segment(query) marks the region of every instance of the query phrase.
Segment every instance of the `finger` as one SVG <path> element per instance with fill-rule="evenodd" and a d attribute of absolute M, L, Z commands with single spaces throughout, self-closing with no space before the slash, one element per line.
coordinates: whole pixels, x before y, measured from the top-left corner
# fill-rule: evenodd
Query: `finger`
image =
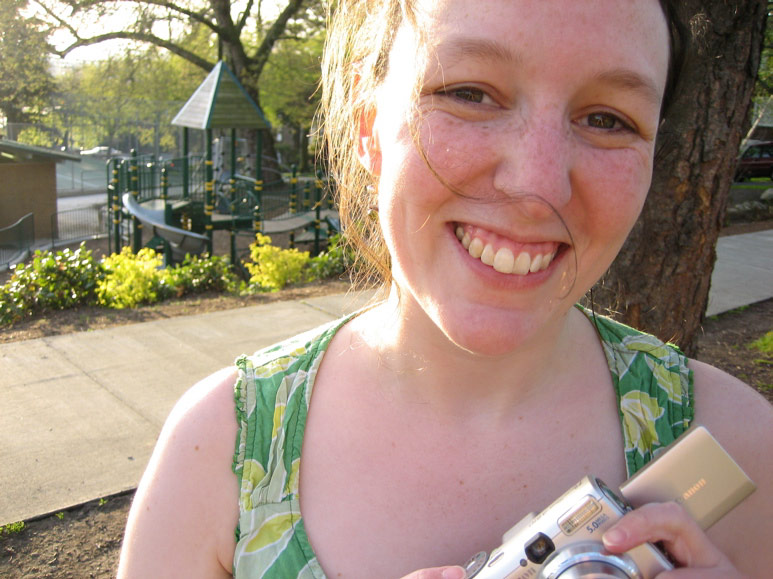
<path fill-rule="evenodd" d="M 440 567 L 420 570 L 403 577 L 403 579 L 466 579 L 466 572 L 462 567 L 456 566 L 450 567 Z"/>
<path fill-rule="evenodd" d="M 671 502 L 645 505 L 625 515 L 603 535 L 602 539 L 605 546 L 610 552 L 623 552 L 645 542 L 653 543 L 661 542 L 677 563 L 682 566 L 710 568 L 726 565 L 727 560 L 723 553 L 711 542 L 700 527 L 680 505 Z"/>

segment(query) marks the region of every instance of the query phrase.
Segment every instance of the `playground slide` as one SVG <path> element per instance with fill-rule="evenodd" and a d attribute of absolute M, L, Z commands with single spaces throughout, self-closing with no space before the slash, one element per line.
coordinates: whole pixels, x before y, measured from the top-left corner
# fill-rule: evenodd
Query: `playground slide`
<path fill-rule="evenodd" d="M 173 259 L 180 262 L 186 254 L 198 255 L 206 250 L 208 240 L 207 236 L 168 225 L 164 223 L 164 210 L 156 210 L 145 207 L 138 203 L 130 193 L 125 193 L 122 198 L 124 207 L 146 227 L 151 228 L 152 234 L 166 240 L 171 246 Z"/>
<path fill-rule="evenodd" d="M 316 213 L 313 209 L 302 213 L 287 213 L 263 222 L 263 232 L 267 234 L 291 232 L 308 226 L 313 224 L 316 218 Z M 333 220 L 337 220 L 338 216 L 338 212 L 334 210 L 326 209 L 320 211 L 320 219 L 325 220 L 329 219 Z"/>

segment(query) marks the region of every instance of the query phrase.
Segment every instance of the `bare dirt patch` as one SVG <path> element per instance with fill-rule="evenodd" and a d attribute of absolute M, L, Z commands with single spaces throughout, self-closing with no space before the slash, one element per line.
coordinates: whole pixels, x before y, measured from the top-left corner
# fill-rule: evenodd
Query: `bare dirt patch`
<path fill-rule="evenodd" d="M 703 327 L 703 335 L 698 339 L 699 348 L 698 359 L 715 366 L 742 380 L 756 389 L 773 404 L 773 356 L 767 355 L 750 345 L 773 329 L 773 298 L 705 320 Z"/>
<path fill-rule="evenodd" d="M 12 579 L 26 577 L 52 578 L 111 577 L 115 574 L 122 536 L 133 493 L 127 493 L 90 502 L 55 515 L 28 522 L 20 533 L 0 533 L 0 576 Z M 348 282 L 334 281 L 259 296 L 243 297 L 207 295 L 131 310 L 105 310 L 101 308 L 82 308 L 48 314 L 44 317 L 26 321 L 14 328 L 0 333 L 0 341 L 23 340 L 78 331 L 84 331 L 174 316 L 233 308 L 284 299 L 293 299 L 346 291 Z M 773 328 L 773 299 L 705 320 L 703 333 L 699 339 L 699 359 L 719 367 L 752 385 L 773 403 L 773 359 L 748 346 Z M 749 228 L 737 229 L 733 233 L 748 232 Z"/>
<path fill-rule="evenodd" d="M 24 529 L 18 533 L 0 535 L 0 576 L 11 578 L 107 578 L 115 576 L 122 537 L 132 493 L 94 501 L 55 515 L 26 523 Z"/>

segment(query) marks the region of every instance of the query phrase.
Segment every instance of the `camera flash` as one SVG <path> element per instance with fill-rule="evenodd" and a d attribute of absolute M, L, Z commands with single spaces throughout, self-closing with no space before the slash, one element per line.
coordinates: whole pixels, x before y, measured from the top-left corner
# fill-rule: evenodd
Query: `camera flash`
<path fill-rule="evenodd" d="M 558 521 L 559 526 L 566 535 L 570 535 L 583 526 L 591 519 L 598 515 L 601 511 L 601 506 L 593 497 L 587 496 L 584 502 L 578 507 L 571 510 L 562 516 Z"/>

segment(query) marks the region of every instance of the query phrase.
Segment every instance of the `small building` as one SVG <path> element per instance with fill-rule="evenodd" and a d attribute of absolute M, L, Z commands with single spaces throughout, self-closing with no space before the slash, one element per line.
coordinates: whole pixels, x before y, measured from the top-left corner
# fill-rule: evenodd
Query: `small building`
<path fill-rule="evenodd" d="M 753 106 L 752 117 L 752 124 L 748 133 L 744 141 L 773 141 L 773 98 L 769 98 L 764 102 L 755 102 Z"/>
<path fill-rule="evenodd" d="M 34 230 L 36 239 L 46 239 L 55 237 L 56 232 L 52 230 L 52 216 L 57 212 L 56 163 L 67 160 L 80 162 L 79 156 L 60 152 L 7 140 L 0 138 L 0 228 L 11 225 L 29 213 L 34 213 Z"/>

